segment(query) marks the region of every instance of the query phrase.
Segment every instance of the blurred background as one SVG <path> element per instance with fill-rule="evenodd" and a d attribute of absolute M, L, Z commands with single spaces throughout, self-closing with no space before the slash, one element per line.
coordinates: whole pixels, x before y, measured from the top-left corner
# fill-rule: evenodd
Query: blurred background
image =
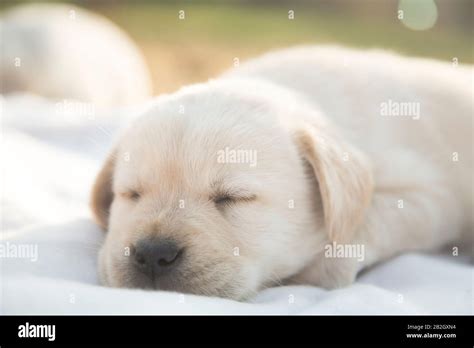
<path fill-rule="evenodd" d="M 414 56 L 431 57 L 452 62 L 454 57 L 461 63 L 473 63 L 473 0 L 300 0 L 252 1 L 248 0 L 200 1 L 143 1 L 104 0 L 100 1 L 62 1 L 102 14 L 125 30 L 141 49 L 152 74 L 154 94 L 171 92 L 186 84 L 207 80 L 233 66 L 237 57 L 240 62 L 269 50 L 301 44 L 333 43 L 362 48 L 384 48 Z M 0 13 L 18 4 L 23 4 L 28 2 L 1 0 Z"/>

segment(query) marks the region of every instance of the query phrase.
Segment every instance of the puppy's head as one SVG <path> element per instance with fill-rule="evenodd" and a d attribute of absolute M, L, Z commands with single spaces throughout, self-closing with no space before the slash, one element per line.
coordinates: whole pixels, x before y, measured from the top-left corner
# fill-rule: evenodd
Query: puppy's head
<path fill-rule="evenodd" d="M 213 83 L 186 89 L 173 96 L 160 98 L 154 106 L 124 133 L 98 176 L 92 195 L 92 208 L 97 221 L 108 232 L 99 259 L 101 281 L 110 286 L 160 289 L 241 299 L 251 295 L 261 287 L 277 283 L 297 273 L 315 257 L 329 240 L 349 240 L 359 222 L 370 197 L 370 173 L 362 155 L 333 136 L 326 125 L 314 123 L 314 114 L 305 121 L 301 114 L 307 110 L 288 107 L 285 102 L 230 83 Z"/>

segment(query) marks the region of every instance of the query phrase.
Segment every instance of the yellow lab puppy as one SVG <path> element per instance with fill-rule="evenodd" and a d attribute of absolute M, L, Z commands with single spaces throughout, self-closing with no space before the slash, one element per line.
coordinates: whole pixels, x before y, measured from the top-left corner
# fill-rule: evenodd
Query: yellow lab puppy
<path fill-rule="evenodd" d="M 265 286 L 287 282 L 310 284 L 331 288 L 350 284 L 361 268 L 408 250 L 430 250 L 454 241 L 472 227 L 472 69 L 429 60 L 411 59 L 376 51 L 358 51 L 334 47 L 305 47 L 270 54 L 249 62 L 217 80 L 184 88 L 175 94 L 162 97 L 122 135 L 99 175 L 92 194 L 92 208 L 99 224 L 108 232 L 100 255 L 100 277 L 109 286 L 160 289 L 244 299 Z"/>

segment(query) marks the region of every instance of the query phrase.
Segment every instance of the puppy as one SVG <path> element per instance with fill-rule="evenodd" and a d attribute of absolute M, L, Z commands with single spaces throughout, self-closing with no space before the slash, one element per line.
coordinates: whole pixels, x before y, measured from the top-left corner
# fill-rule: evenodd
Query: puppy
<path fill-rule="evenodd" d="M 92 209 L 98 223 L 107 233 L 99 258 L 101 281 L 110 286 L 168 290 L 237 299 L 247 298 L 263 287 L 286 283 L 309 284 L 330 288 L 345 286 L 353 282 L 358 270 L 407 250 L 433 250 L 458 239 L 472 228 L 472 127 L 471 68 L 422 59 L 410 59 L 379 51 L 359 51 L 333 47 L 304 47 L 269 54 L 249 62 L 213 81 L 184 88 L 175 94 L 163 96 L 121 136 L 98 176 L 92 194 Z M 356 245 L 362 252 L 357 255 L 350 253 Z"/>
<path fill-rule="evenodd" d="M 0 60 L 0 91 L 3 94 L 19 92 L 27 92 L 53 99 L 71 98 L 83 102 L 92 103 L 98 109 L 116 108 L 142 102 L 151 96 L 151 82 L 144 58 L 129 36 L 107 18 L 70 4 L 26 4 L 11 8 L 0 16 L 0 33 L 2 41 Z"/>

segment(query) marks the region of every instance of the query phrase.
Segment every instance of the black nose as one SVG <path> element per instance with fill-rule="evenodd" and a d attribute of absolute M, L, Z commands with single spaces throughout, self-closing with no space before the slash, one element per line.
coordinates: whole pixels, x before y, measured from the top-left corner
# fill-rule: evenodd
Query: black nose
<path fill-rule="evenodd" d="M 138 242 L 132 249 L 133 253 L 134 262 L 137 267 L 152 278 L 161 276 L 173 269 L 179 262 L 182 251 L 175 242 L 169 240 L 147 239 Z"/>

